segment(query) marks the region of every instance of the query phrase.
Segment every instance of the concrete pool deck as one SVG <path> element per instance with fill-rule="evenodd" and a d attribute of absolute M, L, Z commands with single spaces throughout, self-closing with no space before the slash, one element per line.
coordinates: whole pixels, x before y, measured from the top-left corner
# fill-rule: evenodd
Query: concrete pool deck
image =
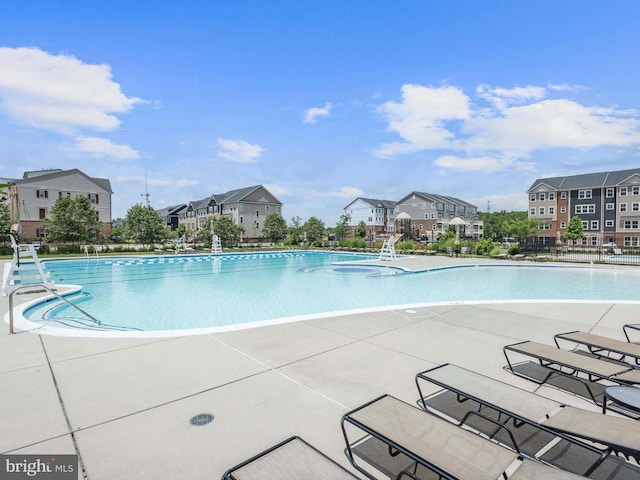
<path fill-rule="evenodd" d="M 0 329 L 0 453 L 79 454 L 84 472 L 89 480 L 135 479 L 217 479 L 230 467 L 289 436 L 298 434 L 340 463 L 348 467 L 339 420 L 345 412 L 385 392 L 414 404 L 418 398 L 414 374 L 447 361 L 566 403 L 598 411 L 594 405 L 549 386 L 541 387 L 504 371 L 503 345 L 529 339 L 553 345 L 553 334 L 577 329 L 624 340 L 621 325 L 640 322 L 640 303 L 530 303 L 522 302 L 473 305 L 457 304 L 344 315 L 231 332 L 169 338 L 105 339 L 45 336 L 27 332 L 9 335 L 7 323 L 2 322 Z M 412 257 L 384 263 L 413 270 L 482 261 L 472 258 Z M 197 427 L 189 424 L 191 416 L 210 412 L 215 418 L 211 424 Z M 8 311 L 8 297 L 0 297 L 0 314 Z M 16 295 L 16 304 L 33 299 L 33 295 Z"/>

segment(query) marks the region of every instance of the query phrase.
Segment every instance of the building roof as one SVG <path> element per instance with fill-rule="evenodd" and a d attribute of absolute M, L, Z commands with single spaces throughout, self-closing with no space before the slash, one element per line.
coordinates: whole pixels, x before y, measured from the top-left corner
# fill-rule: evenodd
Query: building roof
<path fill-rule="evenodd" d="M 14 181 L 17 185 L 29 183 L 37 179 L 38 181 L 43 180 L 55 179 L 56 178 L 75 174 L 83 176 L 100 187 L 102 189 L 113 195 L 109 179 L 90 177 L 78 169 L 63 170 L 59 169 L 49 169 L 51 170 L 32 171 L 24 172 L 22 179 L 17 179 Z"/>
<path fill-rule="evenodd" d="M 631 177 L 635 175 L 640 175 L 640 168 L 614 171 L 565 176 L 536 179 L 527 192 L 529 192 L 537 188 L 541 185 L 545 185 L 558 190 L 566 189 L 567 190 L 573 190 L 583 188 L 591 188 L 614 187 L 624 182 Z"/>
<path fill-rule="evenodd" d="M 477 206 L 456 197 L 454 197 L 431 193 L 414 191 L 402 198 L 398 203 L 399 203 L 413 195 L 417 195 L 428 201 L 435 203 L 437 203 L 463 205 L 468 207 L 472 207 L 477 208 Z"/>
<path fill-rule="evenodd" d="M 394 208 L 396 201 L 386 200 L 375 199 L 360 197 L 358 197 L 348 205 L 344 208 L 347 208 L 358 200 L 360 200 L 370 205 L 375 208 L 381 208 L 390 209 Z"/>
<path fill-rule="evenodd" d="M 156 210 L 161 216 L 165 217 L 169 215 L 175 215 L 188 206 L 185 204 L 180 204 L 178 205 L 168 206 L 158 210 Z"/>

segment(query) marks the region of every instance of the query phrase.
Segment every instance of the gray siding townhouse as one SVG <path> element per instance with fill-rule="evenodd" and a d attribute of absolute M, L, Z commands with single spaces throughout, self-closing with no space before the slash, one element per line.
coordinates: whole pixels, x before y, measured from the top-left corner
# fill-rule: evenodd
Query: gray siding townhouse
<path fill-rule="evenodd" d="M 22 229 L 22 238 L 28 240 L 45 237 L 45 231 L 42 220 L 50 217 L 51 208 L 58 199 L 68 196 L 87 196 L 96 211 L 97 219 L 105 224 L 100 235 L 107 236 L 111 229 L 112 223 L 112 206 L 111 199 L 113 192 L 108 179 L 90 177 L 78 169 L 65 170 L 57 169 L 47 169 L 49 170 L 31 171 L 25 172 L 22 179 L 9 180 L 16 185 L 18 194 L 20 221 Z"/>
<path fill-rule="evenodd" d="M 189 202 L 179 214 L 179 223 L 184 224 L 192 236 L 196 236 L 198 231 L 207 217 L 217 215 L 226 215 L 231 217 L 235 224 L 242 226 L 245 231 L 241 240 L 260 239 L 264 220 L 270 213 L 278 213 L 282 215 L 282 203 L 262 185 L 258 185 L 229 191 L 222 194 L 213 194 L 205 199 Z"/>
<path fill-rule="evenodd" d="M 169 206 L 159 210 L 157 210 L 158 214 L 164 218 L 167 226 L 169 226 L 172 231 L 177 229 L 179 222 L 179 218 L 180 212 L 187 208 L 187 204 L 180 204 L 178 205 Z"/>
<path fill-rule="evenodd" d="M 383 237 L 387 237 L 394 232 L 394 213 L 395 201 L 383 200 L 358 197 L 344 208 L 344 214 L 350 217 L 349 227 L 351 236 L 355 236 L 355 230 L 361 221 L 365 223 L 367 232 L 366 239 L 373 240 Z"/>
<path fill-rule="evenodd" d="M 529 200 L 528 217 L 539 221 L 540 227 L 537 240 L 540 244 L 555 245 L 563 242 L 567 226 L 572 217 L 577 216 L 582 220 L 585 237 L 579 244 L 594 246 L 612 242 L 625 246 L 640 246 L 640 168 L 626 170 L 537 179 L 528 190 Z"/>
<path fill-rule="evenodd" d="M 414 191 L 395 203 L 395 217 L 403 213 L 410 217 L 410 232 L 401 231 L 400 233 L 409 233 L 413 239 L 424 238 L 429 241 L 437 241 L 442 234 L 449 228 L 449 222 L 458 216 L 468 224 L 461 229 L 461 235 L 466 238 L 473 239 L 483 238 L 484 224 L 478 217 L 478 210 L 476 206 L 458 198 L 431 193 Z M 404 225 L 398 224 L 397 229 L 404 229 Z"/>

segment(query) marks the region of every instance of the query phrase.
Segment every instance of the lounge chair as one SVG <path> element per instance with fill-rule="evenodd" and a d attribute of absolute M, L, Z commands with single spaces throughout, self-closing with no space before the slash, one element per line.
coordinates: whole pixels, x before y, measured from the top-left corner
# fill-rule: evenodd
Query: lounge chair
<path fill-rule="evenodd" d="M 590 397 L 596 404 L 602 406 L 602 402 L 598 401 L 589 382 L 596 382 L 604 380 L 623 385 L 640 384 L 640 370 L 636 370 L 630 365 L 624 365 L 603 360 L 531 341 L 525 341 L 503 347 L 503 352 L 508 364 L 509 370 L 514 374 L 543 385 L 554 375 L 560 375 L 572 378 L 580 382 L 585 386 Z M 544 367 L 549 370 L 545 377 L 541 380 L 519 372 L 513 368 L 513 364 L 509 357 L 508 353 L 514 353 L 535 359 Z M 586 379 L 579 376 L 581 373 Z"/>
<path fill-rule="evenodd" d="M 453 255 L 453 248 L 451 247 L 446 247 L 446 252 L 449 257 L 452 257 Z"/>
<path fill-rule="evenodd" d="M 566 341 L 575 344 L 585 346 L 591 354 L 601 357 L 605 357 L 624 362 L 627 361 L 632 362 L 636 365 L 640 365 L 640 345 L 635 344 L 624 341 L 578 331 L 572 331 L 555 335 L 554 340 L 559 349 L 560 347 L 559 341 Z M 614 359 L 614 355 L 620 357 Z"/>
<path fill-rule="evenodd" d="M 622 255 L 623 253 L 621 248 L 613 248 L 613 254 L 616 255 Z"/>
<path fill-rule="evenodd" d="M 640 324 L 627 324 L 623 326 L 623 332 L 628 342 L 633 343 L 640 343 L 640 341 L 634 341 L 630 338 L 629 333 L 630 330 L 640 331 Z"/>
<path fill-rule="evenodd" d="M 456 394 L 459 402 L 470 399 L 487 408 L 493 410 L 506 417 L 502 423 L 506 426 L 511 419 L 514 426 L 508 427 L 512 438 L 516 437 L 514 432 L 523 425 L 527 424 L 552 435 L 549 439 L 550 443 L 557 442 L 558 438 L 583 447 L 598 454 L 594 463 L 588 467 L 584 475 L 588 476 L 614 451 L 640 460 L 640 424 L 634 420 L 616 417 L 564 405 L 555 401 L 457 366 L 450 364 L 444 364 L 416 375 L 416 383 L 424 409 L 429 410 L 421 388 L 421 382 L 429 382 Z M 596 442 L 607 447 L 601 448 L 583 441 Z M 480 413 L 472 412 L 476 415 L 487 417 Z M 543 445 L 542 452 L 546 451 Z"/>
<path fill-rule="evenodd" d="M 373 437 L 387 445 L 391 456 L 402 454 L 413 464 L 407 469 L 402 471 L 396 478 L 408 477 L 417 478 L 416 473 L 419 468 L 426 468 L 446 479 L 495 479 L 499 477 L 513 479 L 577 479 L 583 477 L 531 460 L 523 458 L 520 454 L 435 416 L 421 410 L 392 396 L 383 395 L 345 414 L 342 420 L 342 427 L 347 449 L 347 455 L 353 466 L 369 478 L 375 479 L 372 473 L 355 462 L 353 449 L 360 443 Z M 355 427 L 368 435 L 352 443 L 347 433 L 347 425 Z"/>
<path fill-rule="evenodd" d="M 222 480 L 298 480 L 302 479 L 325 480 L 352 480 L 358 478 L 301 438 L 295 435 L 230 469 L 224 473 Z"/>
<path fill-rule="evenodd" d="M 464 257 L 466 257 L 468 256 L 469 248 L 470 247 L 464 246 L 460 248 L 460 255 Z"/>

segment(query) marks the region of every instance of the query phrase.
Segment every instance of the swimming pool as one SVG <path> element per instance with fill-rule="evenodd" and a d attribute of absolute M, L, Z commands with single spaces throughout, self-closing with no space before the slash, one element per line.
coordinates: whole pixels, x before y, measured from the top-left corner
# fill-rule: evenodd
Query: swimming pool
<path fill-rule="evenodd" d="M 82 309 L 101 322 L 99 327 L 74 309 L 56 300 L 30 306 L 24 310 L 24 316 L 37 324 L 57 327 L 136 332 L 169 332 L 186 329 L 193 330 L 234 328 L 279 320 L 355 310 L 439 302 L 467 302 L 521 300 L 597 300 L 638 301 L 640 272 L 600 269 L 522 265 L 461 265 L 411 273 L 390 266 L 374 266 L 365 261 L 378 258 L 373 256 L 319 252 L 283 252 L 255 254 L 150 257 L 46 261 L 46 266 L 56 283 L 82 285 L 81 291 L 69 298 Z"/>

